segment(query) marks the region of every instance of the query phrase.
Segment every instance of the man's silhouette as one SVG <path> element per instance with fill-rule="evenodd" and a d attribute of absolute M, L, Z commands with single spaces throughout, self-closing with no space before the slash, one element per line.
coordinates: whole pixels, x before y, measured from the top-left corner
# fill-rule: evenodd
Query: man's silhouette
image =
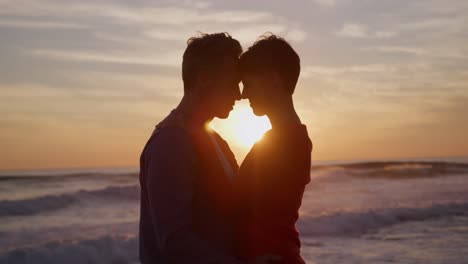
<path fill-rule="evenodd" d="M 265 134 L 262 140 L 256 143 L 246 157 L 240 168 L 234 184 L 238 210 L 237 228 L 239 253 L 245 261 L 266 253 L 282 256 L 282 263 L 294 264 L 299 263 L 304 263 L 300 255 L 300 244 L 299 235 L 295 227 L 305 186 L 310 180 L 311 155 L 312 145 L 305 126 L 301 122 L 295 111 L 292 97 L 300 72 L 300 60 L 298 55 L 285 40 L 272 35 L 259 40 L 242 55 L 240 64 L 243 87 L 242 98 L 248 98 L 255 114 L 268 116 L 273 128 Z"/>
<path fill-rule="evenodd" d="M 184 85 L 184 96 L 180 103 L 156 128 L 143 150 L 140 161 L 141 206 L 140 219 L 140 259 L 143 264 L 150 263 L 240 263 L 233 255 L 233 237 L 230 223 L 232 210 L 231 179 L 237 171 L 238 166 L 233 154 L 224 140 L 216 133 L 208 129 L 207 125 L 214 117 L 227 118 L 236 100 L 240 100 L 238 61 L 242 49 L 238 41 L 223 32 L 189 39 L 187 48 L 183 56 L 182 73 Z"/>

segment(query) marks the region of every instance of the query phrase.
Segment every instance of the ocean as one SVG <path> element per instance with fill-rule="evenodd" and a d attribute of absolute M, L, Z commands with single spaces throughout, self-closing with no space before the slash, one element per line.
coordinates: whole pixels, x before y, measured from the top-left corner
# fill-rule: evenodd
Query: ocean
<path fill-rule="evenodd" d="M 303 256 L 307 263 L 422 263 L 426 264 L 445 263 L 468 263 L 468 160 L 401 160 L 395 161 L 336 162 L 314 165 L 311 171 L 311 181 L 306 189 L 297 226 L 301 234 Z M 5 172 L 0 174 L 0 263 L 14 264 L 19 263 L 138 263 L 138 239 L 139 195 L 138 170 L 126 169 Z"/>

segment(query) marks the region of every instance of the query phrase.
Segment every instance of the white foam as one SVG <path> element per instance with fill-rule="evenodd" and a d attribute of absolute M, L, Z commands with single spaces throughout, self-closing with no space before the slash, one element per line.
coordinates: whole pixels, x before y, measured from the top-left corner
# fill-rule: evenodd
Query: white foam
<path fill-rule="evenodd" d="M 468 215 L 468 203 L 453 203 L 451 204 L 436 204 L 432 206 L 423 208 L 393 208 L 372 210 L 363 212 L 340 212 L 329 215 L 314 217 L 303 216 L 298 223 L 298 227 L 302 236 L 349 236 L 360 235 L 369 231 L 388 226 L 410 221 L 422 221 L 435 218 L 442 217 L 462 215 Z"/>
<path fill-rule="evenodd" d="M 0 256 L 0 263 L 17 264 L 26 264 L 30 263 L 39 264 L 61 264 L 65 263 L 69 264 L 80 263 L 94 264 L 109 263 L 138 263 L 138 238 L 135 236 L 104 236 L 95 239 L 76 241 L 52 241 L 39 246 L 22 248 L 13 250 Z"/>
<path fill-rule="evenodd" d="M 6 200 L 0 201 L 0 217 L 4 216 L 25 215 L 30 215 L 37 214 L 42 212 L 60 209 L 68 206 L 75 202 L 82 200 L 91 200 L 95 201 L 98 199 L 106 199 L 106 201 L 112 199 L 120 201 L 125 200 L 132 200 L 136 201 L 140 198 L 139 185 L 132 185 L 130 186 L 112 186 L 97 190 L 90 191 L 86 190 L 82 190 L 74 193 L 57 195 L 48 195 L 35 198 L 19 200 Z"/>

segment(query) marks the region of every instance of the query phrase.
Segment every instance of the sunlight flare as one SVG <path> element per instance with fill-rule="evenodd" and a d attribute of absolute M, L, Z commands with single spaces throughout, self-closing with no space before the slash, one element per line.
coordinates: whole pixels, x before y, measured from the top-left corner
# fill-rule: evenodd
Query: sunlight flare
<path fill-rule="evenodd" d="M 268 118 L 265 116 L 260 117 L 255 115 L 247 102 L 240 102 L 235 105 L 228 118 L 224 120 L 218 119 L 214 120 L 210 123 L 210 127 L 217 131 L 219 133 L 228 141 L 245 149 L 249 149 L 258 141 L 262 138 L 264 133 L 272 128 Z"/>

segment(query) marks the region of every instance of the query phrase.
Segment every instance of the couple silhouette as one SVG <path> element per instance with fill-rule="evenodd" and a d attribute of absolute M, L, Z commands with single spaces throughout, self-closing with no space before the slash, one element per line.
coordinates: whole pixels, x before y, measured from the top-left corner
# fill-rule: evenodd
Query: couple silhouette
<path fill-rule="evenodd" d="M 300 255 L 300 243 L 299 234 L 295 227 L 305 187 L 310 180 L 312 144 L 308 136 L 306 126 L 302 124 L 294 108 L 292 96 L 300 73 L 300 60 L 298 55 L 284 39 L 271 34 L 260 38 L 244 54 L 239 42 L 226 33 L 216 33 L 190 38 L 183 56 L 182 75 L 184 86 L 184 95 L 178 106 L 162 121 L 158 124 L 145 146 L 140 158 L 141 205 L 140 212 L 140 263 L 201 263 L 205 264 L 218 263 L 228 264 L 241 263 L 305 263 Z M 227 118 L 235 102 L 243 98 L 248 99 L 255 115 L 267 115 L 273 128 L 264 134 L 263 139 L 255 144 L 239 167 L 235 158 L 227 143 L 207 125 L 214 117 Z M 243 84 L 242 94 L 239 87 L 241 80 Z"/>

